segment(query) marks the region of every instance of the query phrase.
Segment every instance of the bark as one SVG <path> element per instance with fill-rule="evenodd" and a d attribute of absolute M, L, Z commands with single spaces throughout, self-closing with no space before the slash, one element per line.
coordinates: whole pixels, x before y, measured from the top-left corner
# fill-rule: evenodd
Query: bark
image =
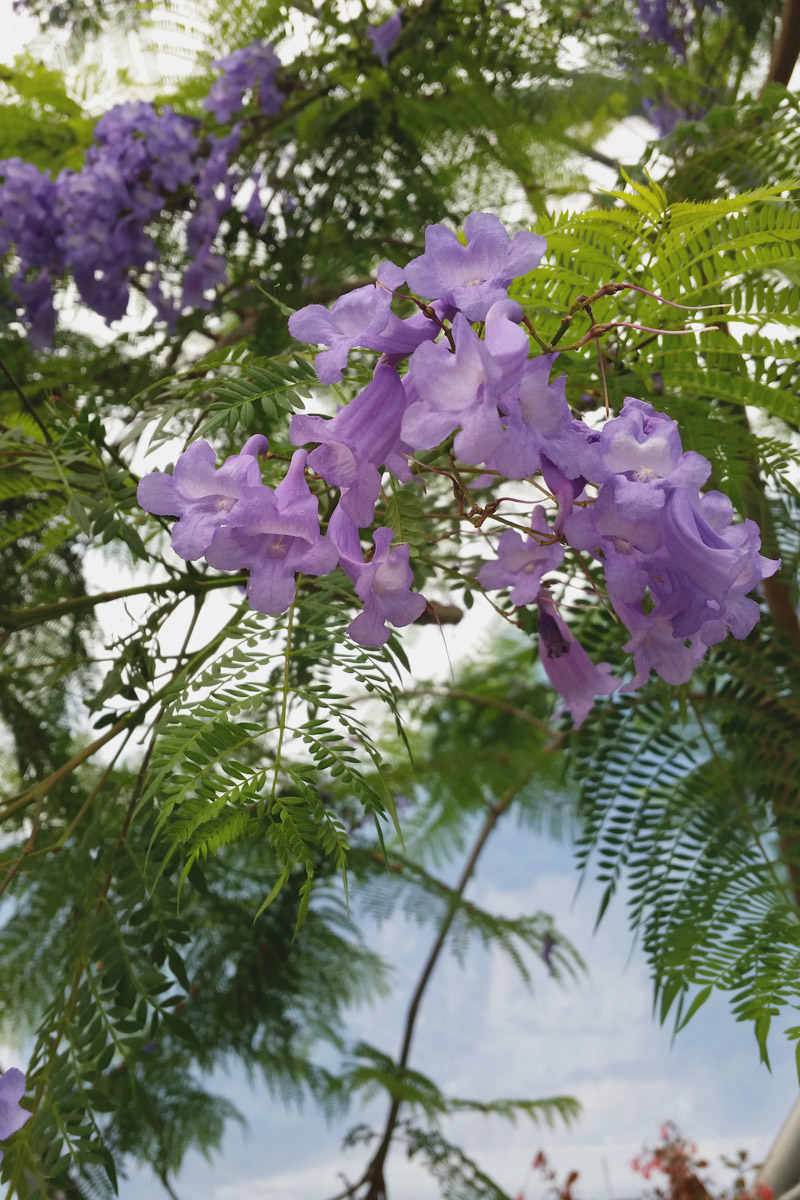
<path fill-rule="evenodd" d="M 786 0 L 781 22 L 780 33 L 773 47 L 772 56 L 769 71 L 764 84 L 764 88 L 770 83 L 776 82 L 788 87 L 792 74 L 800 54 L 800 0 Z"/>

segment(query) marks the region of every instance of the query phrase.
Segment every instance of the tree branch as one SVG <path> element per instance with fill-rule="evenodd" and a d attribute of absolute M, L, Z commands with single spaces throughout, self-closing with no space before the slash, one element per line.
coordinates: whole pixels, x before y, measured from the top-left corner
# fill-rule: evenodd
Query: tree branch
<path fill-rule="evenodd" d="M 771 83 L 776 82 L 788 87 L 800 53 L 800 0 L 786 0 L 778 38 L 773 47 L 769 70 L 761 92 Z"/>
<path fill-rule="evenodd" d="M 481 854 L 496 824 L 508 809 L 514 798 L 531 777 L 534 768 L 530 766 L 516 783 L 509 788 L 497 802 L 492 805 L 483 823 L 451 897 L 450 905 L 424 965 L 407 1011 L 402 1044 L 397 1064 L 400 1072 L 407 1066 L 419 1007 L 457 912 L 460 900 L 474 872 Z M 391 1103 L 380 1144 L 358 1183 L 341 1193 L 342 1197 L 353 1196 L 365 1185 L 364 1200 L 386 1200 L 387 1193 L 384 1176 L 384 1166 L 392 1140 L 402 1103 L 401 1098 L 395 1097 Z"/>

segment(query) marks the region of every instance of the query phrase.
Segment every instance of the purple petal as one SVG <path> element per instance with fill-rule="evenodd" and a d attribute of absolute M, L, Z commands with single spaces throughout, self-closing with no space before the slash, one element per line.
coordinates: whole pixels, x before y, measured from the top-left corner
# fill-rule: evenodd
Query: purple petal
<path fill-rule="evenodd" d="M 283 558 L 263 558 L 252 571 L 247 587 L 251 607 L 262 613 L 275 616 L 282 614 L 290 607 L 295 597 L 296 587 L 294 572 Z"/>
<path fill-rule="evenodd" d="M 172 475 L 160 472 L 156 472 L 141 478 L 137 488 L 137 503 L 146 511 L 154 515 L 169 516 L 180 516 L 184 510 L 186 502 L 179 494 L 175 486 Z"/>

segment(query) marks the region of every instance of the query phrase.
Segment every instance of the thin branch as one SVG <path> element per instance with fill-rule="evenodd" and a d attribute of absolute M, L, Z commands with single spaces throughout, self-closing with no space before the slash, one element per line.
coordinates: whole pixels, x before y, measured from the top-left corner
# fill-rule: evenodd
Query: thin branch
<path fill-rule="evenodd" d="M 483 823 L 451 897 L 448 909 L 422 970 L 407 1011 L 402 1044 L 397 1064 L 398 1069 L 401 1073 L 408 1064 L 417 1017 L 421 1002 L 458 910 L 462 896 L 475 871 L 479 858 L 495 826 L 508 809 L 514 798 L 530 779 L 535 768 L 530 766 L 518 781 L 511 786 L 496 803 L 491 806 Z M 338 1196 L 338 1200 L 353 1196 L 366 1185 L 364 1200 L 385 1200 L 387 1195 L 384 1177 L 384 1168 L 403 1100 L 396 1096 L 391 1103 L 381 1140 L 377 1149 L 360 1180 Z"/>
<path fill-rule="evenodd" d="M 547 733 L 551 737 L 559 739 L 561 735 L 545 722 L 522 709 L 500 699 L 481 695 L 459 689 L 441 689 L 420 687 L 401 693 L 402 698 L 412 698 L 422 696 L 429 696 L 437 698 L 462 700 L 477 706 L 494 708 L 528 724 L 539 731 Z M 367 695 L 367 699 L 374 698 Z"/>
<path fill-rule="evenodd" d="M 169 681 L 138 707 L 125 714 L 100 737 L 74 755 L 46 778 L 9 797 L 7 804 L 0 812 L 0 822 L 14 813 L 37 801 L 40 795 L 44 795 L 100 749 L 120 733 L 139 724 L 144 715 L 156 704 L 162 701 L 181 674 L 189 675 L 201 665 L 224 640 L 232 623 L 239 619 L 245 607 L 241 605 L 217 634 L 183 666 L 179 668 Z"/>
<path fill-rule="evenodd" d="M 42 433 L 46 443 L 52 444 L 52 437 L 49 431 L 39 417 L 35 409 L 28 399 L 4 361 L 0 357 L 0 369 L 9 381 L 13 389 L 21 401 L 25 409 L 37 425 Z"/>
<path fill-rule="evenodd" d="M 13 631 L 44 623 L 72 613 L 90 609 L 102 604 L 142 594 L 156 595 L 173 592 L 182 592 L 186 594 L 201 594 L 214 589 L 247 583 L 248 575 L 242 574 L 216 577 L 194 576 L 183 576 L 177 579 L 151 584 L 137 585 L 124 589 L 91 595 L 75 597 L 30 609 L 17 609 L 0 607 L 0 628 Z"/>
<path fill-rule="evenodd" d="M 771 83 L 779 83 L 788 87 L 800 53 L 800 0 L 786 0 L 779 35 L 773 49 L 769 70 L 761 92 Z"/>

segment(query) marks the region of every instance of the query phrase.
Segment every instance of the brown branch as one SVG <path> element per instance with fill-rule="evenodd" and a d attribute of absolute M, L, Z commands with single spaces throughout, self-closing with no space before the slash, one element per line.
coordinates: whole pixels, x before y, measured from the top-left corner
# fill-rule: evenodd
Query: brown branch
<path fill-rule="evenodd" d="M 403 698 L 412 698 L 422 696 L 428 696 L 446 699 L 462 700 L 478 706 L 494 708 L 528 724 L 539 731 L 546 733 L 556 741 L 560 740 L 560 734 L 546 723 L 528 712 L 498 698 L 485 696 L 454 688 L 440 689 L 423 687 L 403 692 Z"/>
<path fill-rule="evenodd" d="M 181 592 L 188 594 L 202 594 L 213 589 L 245 583 L 248 576 L 240 574 L 220 577 L 188 576 L 153 584 L 137 585 L 124 589 L 91 595 L 75 597 L 30 609 L 16 609 L 0 607 L 0 629 L 14 631 L 56 619 L 74 612 L 92 608 L 105 603 L 141 594 L 157 595 L 162 593 Z"/>
<path fill-rule="evenodd" d="M 399 1074 L 408 1064 L 417 1016 L 422 999 L 442 950 L 465 890 L 474 873 L 478 860 L 496 824 L 508 809 L 514 798 L 531 777 L 535 768 L 531 768 L 491 806 L 483 823 L 451 897 L 450 904 L 433 945 L 425 962 L 407 1011 L 402 1044 L 397 1064 Z M 380 1143 L 360 1180 L 339 1195 L 343 1197 L 353 1196 L 365 1186 L 364 1200 L 386 1200 L 387 1193 L 384 1176 L 384 1169 L 403 1099 L 395 1096 L 391 1103 Z"/>
<path fill-rule="evenodd" d="M 125 714 L 100 737 L 74 755 L 49 776 L 8 798 L 6 805 L 0 812 L 0 822 L 9 816 L 35 802 L 116 736 L 127 729 L 134 728 L 154 705 L 162 701 L 180 675 L 190 676 L 214 651 L 224 640 L 231 625 L 240 618 L 244 607 L 240 607 L 211 640 L 184 665 L 179 667 L 167 683 L 135 709 Z"/>
<path fill-rule="evenodd" d="M 771 83 L 779 83 L 788 87 L 800 53 L 800 0 L 786 0 L 778 38 L 774 45 L 769 69 L 761 92 Z"/>

